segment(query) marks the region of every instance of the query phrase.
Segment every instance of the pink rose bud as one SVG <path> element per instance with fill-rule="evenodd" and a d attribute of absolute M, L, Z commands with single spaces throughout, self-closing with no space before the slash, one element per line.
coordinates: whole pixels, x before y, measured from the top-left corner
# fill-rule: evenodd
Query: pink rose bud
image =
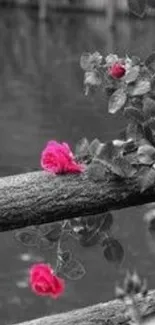
<path fill-rule="evenodd" d="M 108 74 L 112 77 L 118 79 L 123 77 L 126 71 L 125 67 L 121 64 L 119 63 L 114 63 L 113 65 L 108 68 Z"/>
<path fill-rule="evenodd" d="M 47 264 L 41 263 L 37 263 L 39 264 L 35 264 L 30 268 L 29 275 L 29 283 L 32 290 L 35 294 L 42 296 L 49 296 L 55 299 L 62 295 L 64 293 L 65 285 L 65 281 L 54 274 L 54 272 L 52 268 Z"/>
<path fill-rule="evenodd" d="M 75 173 L 79 173 L 84 171 L 84 165 L 82 165 L 77 162 L 76 161 L 74 156 L 67 143 L 63 143 L 61 144 L 55 141 L 49 141 L 46 146 L 41 155 L 41 166 L 43 169 L 56 174 Z"/>

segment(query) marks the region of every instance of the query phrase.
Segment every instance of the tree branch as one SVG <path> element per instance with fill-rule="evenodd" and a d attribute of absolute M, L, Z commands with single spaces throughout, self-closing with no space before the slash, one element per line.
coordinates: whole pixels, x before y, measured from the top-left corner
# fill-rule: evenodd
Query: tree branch
<path fill-rule="evenodd" d="M 120 325 L 120 324 L 124 325 L 128 325 L 130 319 L 129 315 L 125 315 L 125 311 L 126 311 L 124 302 L 116 300 L 106 303 L 102 303 L 84 308 L 50 316 L 25 322 L 20 324 L 15 325 L 94 325 Z M 143 325 L 149 325 L 149 320 L 155 317 L 155 290 L 150 291 L 145 299 L 142 299 L 138 294 L 138 304 L 143 320 Z"/>
<path fill-rule="evenodd" d="M 141 194 L 137 177 L 120 181 L 113 180 L 110 176 L 106 178 L 104 182 L 95 182 L 89 179 L 87 173 L 75 175 L 54 176 L 46 172 L 42 171 L 40 172 L 36 172 L 0 178 L 0 232 L 32 225 L 37 225 L 45 223 L 74 218 L 80 216 L 92 215 L 110 210 L 119 209 L 127 207 L 140 205 L 154 201 L 155 195 L 155 187 L 153 187 Z"/>

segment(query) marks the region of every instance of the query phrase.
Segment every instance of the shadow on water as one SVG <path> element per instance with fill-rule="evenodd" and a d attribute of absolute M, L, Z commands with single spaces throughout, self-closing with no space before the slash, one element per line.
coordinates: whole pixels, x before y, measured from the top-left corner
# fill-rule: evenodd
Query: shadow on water
<path fill-rule="evenodd" d="M 117 52 L 121 55 L 128 53 L 139 55 L 143 58 L 155 48 L 154 27 L 155 21 L 151 20 L 143 22 L 138 20 L 128 21 L 122 19 L 118 21 L 115 35 L 106 29 L 104 17 L 99 16 L 52 14 L 51 20 L 46 26 L 43 22 L 40 26 L 33 15 L 18 9 L 16 10 L 1 10 L 0 15 L 0 120 L 0 176 L 25 172 L 40 169 L 39 161 L 41 152 L 46 142 L 51 139 L 68 142 L 73 148 L 78 140 L 84 136 L 91 140 L 96 136 L 104 141 L 117 137 L 117 133 L 123 126 L 125 121 L 120 112 L 115 116 L 109 115 L 107 111 L 107 99 L 102 94 L 88 97 L 83 95 L 83 73 L 79 66 L 79 59 L 82 51 L 100 51 L 105 55 L 110 52 Z M 113 230 L 115 237 L 119 239 L 125 250 L 125 258 L 120 267 L 107 262 L 103 257 L 103 253 L 99 247 L 85 248 L 80 247 L 76 241 L 66 242 L 67 247 L 72 247 L 74 253 L 86 268 L 86 275 L 79 281 L 67 281 L 66 291 L 63 297 L 56 301 L 34 296 L 25 284 L 28 267 L 36 261 L 46 261 L 54 263 L 54 254 L 55 250 L 45 249 L 41 251 L 37 248 L 31 248 L 25 247 L 15 241 L 13 232 L 0 234 L 0 251 L 1 261 L 0 284 L 0 314 L 1 324 L 7 324 L 26 320 L 49 314 L 78 308 L 113 298 L 115 281 L 122 278 L 127 267 L 136 267 L 142 277 L 147 275 L 150 287 L 154 288 L 154 269 L 155 257 L 149 249 L 146 236 L 145 225 L 141 222 L 145 209 L 141 207 L 114 212 L 115 220 Z"/>

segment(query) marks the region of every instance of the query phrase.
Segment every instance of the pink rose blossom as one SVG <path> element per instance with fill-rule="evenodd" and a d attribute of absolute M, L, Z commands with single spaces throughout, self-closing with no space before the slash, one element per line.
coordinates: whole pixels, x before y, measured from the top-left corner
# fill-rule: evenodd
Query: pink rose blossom
<path fill-rule="evenodd" d="M 65 281 L 57 276 L 55 275 L 53 270 L 48 264 L 40 263 L 39 264 L 35 264 L 30 268 L 29 275 L 29 283 L 32 290 L 35 294 L 43 296 L 49 296 L 55 299 L 62 295 L 64 293 L 65 285 Z"/>
<path fill-rule="evenodd" d="M 84 171 L 84 166 L 76 162 L 75 158 L 67 143 L 63 143 L 61 144 L 55 141 L 49 141 L 46 146 L 41 155 L 41 165 L 43 169 L 56 174 L 73 173 L 79 173 Z"/>
<path fill-rule="evenodd" d="M 108 74 L 112 77 L 118 79 L 122 78 L 125 74 L 126 72 L 125 66 L 121 65 L 123 64 L 117 63 L 115 63 L 109 67 L 108 70 Z"/>

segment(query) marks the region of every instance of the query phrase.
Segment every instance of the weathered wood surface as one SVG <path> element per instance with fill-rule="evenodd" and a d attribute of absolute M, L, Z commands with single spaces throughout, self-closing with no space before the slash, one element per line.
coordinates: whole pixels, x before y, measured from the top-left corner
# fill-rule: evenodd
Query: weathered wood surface
<path fill-rule="evenodd" d="M 4 231 L 23 227 L 33 225 L 41 224 L 66 219 L 74 218 L 80 216 L 92 215 L 110 210 L 119 209 L 127 207 L 141 205 L 145 203 L 154 202 L 155 198 L 155 188 L 154 186 L 143 193 L 140 193 L 139 183 L 136 176 L 131 179 L 129 179 L 118 181 L 106 177 L 105 181 L 95 182 L 89 178 L 86 170 L 83 174 L 74 175 L 54 176 L 47 172 L 41 171 L 0 178 L 0 231 Z"/>
<path fill-rule="evenodd" d="M 42 318 L 29 321 L 17 325 L 127 325 L 131 319 L 130 316 L 125 314 L 126 310 L 124 303 L 116 300 L 106 303 L 102 303 L 92 306 L 76 310 L 70 311 L 70 312 L 53 315 Z M 140 312 L 143 318 L 142 325 L 149 325 L 148 321 L 151 321 L 152 317 L 155 317 L 155 290 L 151 290 L 148 295 L 144 300 L 139 296 L 137 300 L 137 304 L 140 308 Z M 155 319 L 154 322 L 155 324 Z"/>

